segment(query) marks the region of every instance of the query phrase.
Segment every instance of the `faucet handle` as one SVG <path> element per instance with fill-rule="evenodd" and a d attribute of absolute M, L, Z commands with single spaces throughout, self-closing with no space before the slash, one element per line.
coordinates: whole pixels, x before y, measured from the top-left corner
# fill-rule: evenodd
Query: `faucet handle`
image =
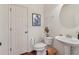
<path fill-rule="evenodd" d="M 67 34 L 66 37 L 71 38 L 72 38 L 72 36 Z"/>

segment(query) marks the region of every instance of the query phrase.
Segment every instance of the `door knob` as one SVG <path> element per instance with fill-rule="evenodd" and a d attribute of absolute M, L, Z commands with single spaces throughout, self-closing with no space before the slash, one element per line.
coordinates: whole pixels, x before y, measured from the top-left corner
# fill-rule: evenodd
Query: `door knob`
<path fill-rule="evenodd" d="M 25 34 L 29 32 L 27 31 L 25 31 Z"/>
<path fill-rule="evenodd" d="M 0 43 L 0 47 L 2 45 L 1 41 Z"/>

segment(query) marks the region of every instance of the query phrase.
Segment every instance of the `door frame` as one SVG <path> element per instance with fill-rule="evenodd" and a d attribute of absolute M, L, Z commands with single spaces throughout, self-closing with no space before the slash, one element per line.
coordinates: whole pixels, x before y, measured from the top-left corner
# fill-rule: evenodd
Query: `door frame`
<path fill-rule="evenodd" d="M 11 25 L 12 27 L 12 20 L 11 22 L 12 12 L 11 14 L 12 8 L 11 10 L 12 6 L 11 4 L 7 6 L 9 6 L 9 55 L 12 55 L 12 43 L 11 45 L 12 41 L 12 37 L 11 39 L 12 35 L 11 34 L 12 29 Z M 25 8 L 27 8 L 27 32 L 28 30 L 28 7 L 22 6 L 24 5 L 20 5 L 12 4 L 15 6 L 19 6 Z M 27 43 L 27 50 L 28 52 L 28 47 L 29 45 Z M 27 34 L 27 42 L 28 40 L 28 32 Z"/>

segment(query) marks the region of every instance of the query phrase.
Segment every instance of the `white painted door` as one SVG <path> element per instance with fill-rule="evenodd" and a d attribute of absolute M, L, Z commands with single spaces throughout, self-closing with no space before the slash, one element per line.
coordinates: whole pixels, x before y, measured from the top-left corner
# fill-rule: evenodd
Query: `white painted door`
<path fill-rule="evenodd" d="M 8 5 L 1 5 L 0 3 L 0 55 L 2 55 L 6 54 L 4 55 L 8 54 L 9 50 L 9 24 L 8 21 L 9 23 L 8 18 L 9 20 L 8 16 L 9 17 L 8 13 L 9 15 L 8 11 L 9 13 Z"/>
<path fill-rule="evenodd" d="M 26 52 L 27 52 L 27 47 L 28 49 L 27 45 L 27 41 L 28 43 L 27 38 L 27 8 L 20 6 L 16 5 L 12 5 L 11 8 L 11 17 L 10 15 L 11 19 L 11 29 L 12 27 L 11 32 L 11 39 L 10 43 L 11 41 L 12 54 L 20 54 Z"/>

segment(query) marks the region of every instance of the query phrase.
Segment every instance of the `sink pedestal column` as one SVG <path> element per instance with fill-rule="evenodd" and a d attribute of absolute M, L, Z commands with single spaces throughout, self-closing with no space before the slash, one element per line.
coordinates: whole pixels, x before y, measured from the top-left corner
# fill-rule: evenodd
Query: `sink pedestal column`
<path fill-rule="evenodd" d="M 65 53 L 63 54 L 68 55 L 72 54 L 71 53 L 71 46 L 67 45 L 64 45 Z"/>

